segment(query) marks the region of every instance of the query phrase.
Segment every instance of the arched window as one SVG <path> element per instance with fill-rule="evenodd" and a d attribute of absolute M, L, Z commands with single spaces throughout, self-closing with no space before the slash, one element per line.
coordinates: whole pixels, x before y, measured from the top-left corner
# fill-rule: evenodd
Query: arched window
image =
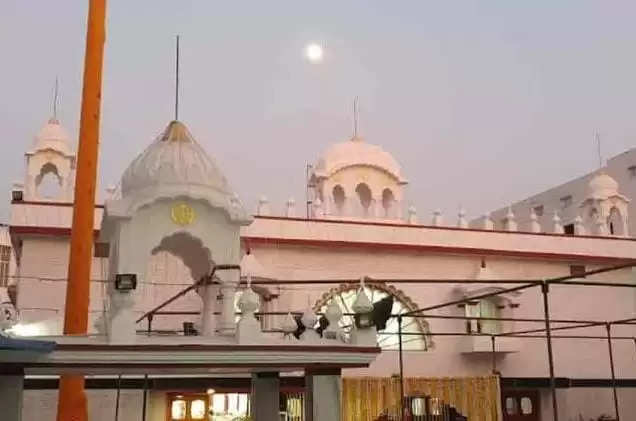
<path fill-rule="evenodd" d="M 433 344 L 427 333 L 429 332 L 428 323 L 420 318 L 412 318 L 404 317 L 402 325 L 402 331 L 407 334 L 402 336 L 403 349 L 410 350 L 428 350 Z M 401 314 L 417 309 L 416 305 L 401 292 L 393 287 L 380 284 L 366 284 L 365 291 L 370 300 L 374 303 L 390 295 L 394 297 L 392 314 Z M 352 306 L 356 298 L 358 287 L 350 285 L 343 285 L 324 294 L 314 307 L 319 312 L 325 312 L 327 306 L 333 299 L 340 306 L 343 313 L 352 313 Z M 398 325 L 397 318 L 393 317 L 387 321 L 386 328 L 378 333 L 378 344 L 382 349 L 393 350 L 398 350 Z M 354 323 L 352 316 L 343 316 L 340 323 L 345 333 L 349 332 Z"/>
<path fill-rule="evenodd" d="M 620 236 L 624 235 L 623 228 L 623 222 L 621 214 L 619 210 L 614 206 L 610 211 L 608 219 L 608 229 L 610 234 L 613 235 Z"/>
<path fill-rule="evenodd" d="M 341 185 L 336 185 L 333 189 L 332 193 L 335 206 L 338 213 L 339 214 L 341 214 L 343 210 L 345 201 L 345 194 L 344 190 Z"/>
<path fill-rule="evenodd" d="M 362 208 L 364 215 L 367 215 L 371 204 L 372 198 L 371 191 L 369 187 L 364 183 L 360 183 L 356 188 L 356 192 L 358 196 L 360 204 Z"/>
<path fill-rule="evenodd" d="M 391 189 L 385 188 L 382 193 L 382 203 L 384 211 L 384 216 L 388 218 L 389 217 L 394 217 L 393 213 L 395 204 L 395 200 L 394 195 Z"/>
<path fill-rule="evenodd" d="M 59 198 L 61 191 L 61 180 L 56 166 L 51 163 L 46 163 L 41 169 L 39 174 L 36 179 L 36 188 L 39 197 L 52 199 Z"/>

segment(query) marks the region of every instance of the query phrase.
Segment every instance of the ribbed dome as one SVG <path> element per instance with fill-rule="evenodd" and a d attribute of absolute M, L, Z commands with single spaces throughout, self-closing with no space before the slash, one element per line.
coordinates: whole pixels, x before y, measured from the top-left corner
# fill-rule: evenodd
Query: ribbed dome
<path fill-rule="evenodd" d="M 604 172 L 601 171 L 594 175 L 590 181 L 587 188 L 587 198 L 600 199 L 606 199 L 613 196 L 619 195 L 619 185 L 615 180 Z"/>
<path fill-rule="evenodd" d="M 406 185 L 407 181 L 402 175 L 400 166 L 391 154 L 387 152 L 379 146 L 366 143 L 359 137 L 354 137 L 349 141 L 338 143 L 328 148 L 321 159 L 320 158 L 316 166 L 315 174 L 319 177 L 329 177 L 339 170 L 353 166 L 371 166 L 387 172 L 397 179 L 399 183 Z"/>
<path fill-rule="evenodd" d="M 214 161 L 196 141 L 184 124 L 178 121 L 172 121 L 163 132 L 148 148 L 135 158 L 123 174 L 121 185 L 122 198 L 134 191 L 139 191 L 149 187 L 173 185 L 196 186 L 214 189 L 218 193 L 230 196 L 232 193 L 225 178 Z"/>
<path fill-rule="evenodd" d="M 68 134 L 64 128 L 61 125 L 58 120 L 51 118 L 46 125 L 42 127 L 36 136 L 33 148 L 31 153 L 38 151 L 53 150 L 61 153 L 66 156 L 73 156 L 73 152 L 70 143 L 70 139 Z"/>

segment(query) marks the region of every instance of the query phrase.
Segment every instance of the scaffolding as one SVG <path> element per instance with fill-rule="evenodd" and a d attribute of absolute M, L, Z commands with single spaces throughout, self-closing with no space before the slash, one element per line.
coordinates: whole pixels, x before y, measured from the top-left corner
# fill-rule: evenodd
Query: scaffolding
<path fill-rule="evenodd" d="M 384 335 L 393 334 L 398 335 L 400 402 L 400 411 L 401 421 L 406 421 L 404 383 L 403 337 L 412 335 L 445 336 L 486 336 L 491 338 L 492 371 L 496 375 L 496 342 L 498 338 L 512 337 L 526 339 L 545 339 L 549 376 L 549 385 L 552 401 L 553 421 L 559 420 L 554 359 L 553 340 L 597 339 L 607 341 L 615 419 L 620 421 L 619 404 L 613 349 L 613 341 L 627 340 L 636 343 L 636 336 L 612 336 L 612 327 L 620 325 L 636 325 L 636 317 L 612 320 L 552 319 L 549 303 L 550 286 L 557 285 L 620 288 L 636 289 L 636 283 L 605 282 L 582 280 L 590 276 L 635 267 L 636 261 L 589 271 L 574 275 L 538 280 L 509 279 L 505 280 L 447 279 L 384 279 L 364 278 L 368 282 L 374 283 L 409 284 L 453 284 L 516 285 L 493 292 L 475 295 L 413 310 L 402 314 L 392 314 L 391 317 L 397 318 L 399 332 L 379 332 Z M 438 309 L 484 299 L 512 292 L 540 287 L 544 318 L 486 317 L 452 316 L 425 313 Z M 545 327 L 539 328 L 504 332 L 500 333 L 436 332 L 417 333 L 411 332 L 401 332 L 404 318 L 447 319 L 469 321 L 505 321 L 527 323 L 541 323 Z M 321 279 L 292 280 L 252 279 L 251 285 L 310 285 L 357 284 L 359 280 L 345 279 Z M 199 314 L 199 312 L 160 311 L 167 305 L 190 290 L 204 283 L 219 283 L 210 276 L 185 289 L 141 317 L 137 321 L 148 320 L 148 334 L 152 329 L 152 320 L 155 315 L 164 315 Z M 605 327 L 607 335 L 554 335 L 553 332 L 588 328 Z M 256 315 L 284 315 L 288 312 L 261 312 Z M 221 265 L 215 269 L 237 269 L 231 265 Z"/>

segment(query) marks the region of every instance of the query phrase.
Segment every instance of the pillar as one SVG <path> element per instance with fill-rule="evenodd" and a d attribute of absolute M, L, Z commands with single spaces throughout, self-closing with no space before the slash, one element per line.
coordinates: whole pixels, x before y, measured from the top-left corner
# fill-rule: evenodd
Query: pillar
<path fill-rule="evenodd" d="M 201 295 L 203 303 L 201 317 L 201 331 L 202 336 L 210 337 L 215 335 L 215 331 L 216 327 L 215 322 L 214 309 L 217 296 L 217 287 L 211 284 L 204 284 L 202 288 L 203 288 Z"/>
<path fill-rule="evenodd" d="M 322 370 L 306 370 L 305 375 L 305 400 L 305 421 L 340 421 L 342 383 L 341 382 L 341 369 L 324 369 Z"/>
<path fill-rule="evenodd" d="M 219 329 L 219 333 L 223 335 L 234 335 L 236 328 L 236 323 L 235 319 L 236 315 L 234 304 L 236 292 L 236 284 L 232 283 L 230 284 L 225 284 L 221 285 L 220 290 L 222 298 L 221 319 Z"/>
<path fill-rule="evenodd" d="M 7 375 L 5 376 L 0 376 L 0 407 L 2 410 L 2 420 L 7 421 L 20 421 L 22 417 L 23 387 L 24 379 L 23 375 Z"/>
<path fill-rule="evenodd" d="M 260 372 L 252 374 L 251 385 L 251 414 L 254 421 L 280 421 L 279 408 L 279 399 L 280 381 L 278 372 Z"/>

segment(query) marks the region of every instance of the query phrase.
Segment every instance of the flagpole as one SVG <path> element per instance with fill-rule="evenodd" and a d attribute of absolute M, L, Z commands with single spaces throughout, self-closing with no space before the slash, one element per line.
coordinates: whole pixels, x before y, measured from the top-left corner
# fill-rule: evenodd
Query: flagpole
<path fill-rule="evenodd" d="M 87 333 L 91 267 L 94 236 L 94 216 L 99 136 L 103 56 L 105 37 L 106 0 L 89 0 L 81 111 L 76 173 L 71 243 L 65 306 L 64 335 Z M 84 391 L 84 377 L 80 375 L 64 375 L 60 377 L 57 421 L 88 421 L 86 397 Z"/>

